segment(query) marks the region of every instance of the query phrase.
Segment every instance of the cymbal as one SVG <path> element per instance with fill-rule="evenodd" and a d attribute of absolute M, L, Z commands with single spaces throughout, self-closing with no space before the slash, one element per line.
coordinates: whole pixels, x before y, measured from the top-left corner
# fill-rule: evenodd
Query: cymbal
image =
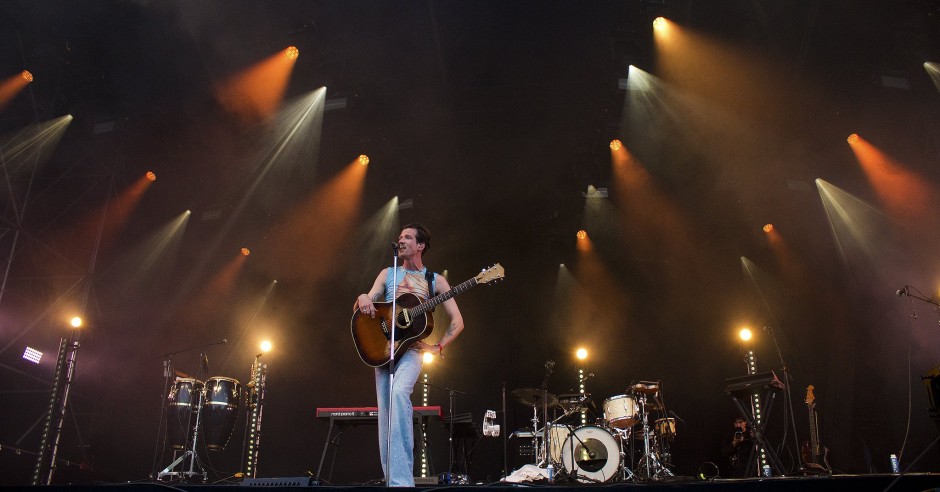
<path fill-rule="evenodd" d="M 543 390 L 534 388 L 520 388 L 510 392 L 513 399 L 520 404 L 528 406 L 534 406 L 541 407 L 543 404 Z M 559 401 L 557 397 L 550 393 L 545 394 L 547 403 L 550 408 L 558 405 Z"/>

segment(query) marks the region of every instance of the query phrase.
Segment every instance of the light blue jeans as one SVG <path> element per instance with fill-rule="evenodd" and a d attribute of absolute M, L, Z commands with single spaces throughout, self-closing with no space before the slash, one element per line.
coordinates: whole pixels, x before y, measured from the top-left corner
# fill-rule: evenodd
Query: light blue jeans
<path fill-rule="evenodd" d="M 422 354 L 416 350 L 407 350 L 396 362 L 393 393 L 394 409 L 391 425 L 391 447 L 392 457 L 389 463 L 392 472 L 386 469 L 386 459 L 389 431 L 388 409 L 389 403 L 389 370 L 387 366 L 375 369 L 378 415 L 378 432 L 380 455 L 384 474 L 390 478 L 389 486 L 414 487 L 414 476 L 413 472 L 414 458 L 413 409 L 411 399 L 411 395 L 422 368 Z"/>

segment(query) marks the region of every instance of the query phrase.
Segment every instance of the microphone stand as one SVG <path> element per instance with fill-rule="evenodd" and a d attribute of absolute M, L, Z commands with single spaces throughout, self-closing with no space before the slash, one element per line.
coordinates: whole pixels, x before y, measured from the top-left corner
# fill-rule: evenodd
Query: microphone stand
<path fill-rule="evenodd" d="M 550 463 L 550 456 L 549 449 L 551 436 L 549 434 L 548 419 L 547 390 L 547 382 L 553 371 L 554 366 L 554 362 L 550 360 L 545 364 L 546 371 L 541 388 L 542 392 L 543 420 L 543 436 L 542 463 L 547 467 Z"/>
<path fill-rule="evenodd" d="M 797 469 L 798 473 L 805 473 L 806 471 L 799 455 L 800 451 L 799 440 L 796 429 L 795 418 L 792 401 L 791 388 L 792 376 L 786 363 L 772 327 L 766 326 L 766 330 L 771 336 L 781 364 L 785 376 L 786 384 L 786 398 L 789 414 L 789 418 L 793 433 L 793 439 L 795 444 L 794 451 L 795 460 L 798 462 Z M 779 473 L 785 473 L 781 469 Z"/>
<path fill-rule="evenodd" d="M 385 462 L 386 478 L 386 486 L 391 487 L 391 458 L 392 426 L 394 407 L 393 388 L 394 390 L 394 377 L 396 362 L 395 338 L 397 325 L 397 273 L 399 254 L 399 247 L 397 243 L 392 243 L 393 256 L 392 299 L 390 341 L 389 349 L 390 353 L 389 370 L 389 383 L 387 427 L 386 458 Z"/>
<path fill-rule="evenodd" d="M 940 302 L 936 301 L 931 298 L 927 298 L 910 292 L 911 286 L 906 285 L 903 289 L 897 291 L 896 294 L 899 296 L 906 296 L 912 299 L 916 299 L 926 303 L 932 305 L 937 309 L 938 313 L 940 313 Z M 911 301 L 911 311 L 910 318 L 917 319 L 918 317 L 914 309 L 913 301 Z"/>

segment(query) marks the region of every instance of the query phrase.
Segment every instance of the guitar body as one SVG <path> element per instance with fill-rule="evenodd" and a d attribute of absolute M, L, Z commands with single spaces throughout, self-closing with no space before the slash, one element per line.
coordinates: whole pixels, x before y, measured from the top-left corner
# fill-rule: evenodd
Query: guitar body
<path fill-rule="evenodd" d="M 420 305 L 422 300 L 413 293 L 405 293 L 396 298 L 396 313 L 392 314 L 392 302 L 374 302 L 376 313 L 375 318 L 362 314 L 358 307 L 351 318 L 351 331 L 357 351 L 362 361 L 371 367 L 382 367 L 388 365 L 391 359 L 389 350 L 393 318 L 398 318 L 398 325 L 395 330 L 396 347 L 395 352 L 396 360 L 416 342 L 429 336 L 433 330 L 433 316 L 429 311 L 405 317 L 403 311 Z"/>

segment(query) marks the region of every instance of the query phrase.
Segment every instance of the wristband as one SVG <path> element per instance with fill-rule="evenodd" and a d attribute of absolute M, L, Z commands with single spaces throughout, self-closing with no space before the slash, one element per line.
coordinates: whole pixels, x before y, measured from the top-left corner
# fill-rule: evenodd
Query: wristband
<path fill-rule="evenodd" d="M 439 344 L 441 343 L 436 343 L 436 345 L 439 349 L 439 355 L 442 359 L 443 357 L 443 345 Z"/>

